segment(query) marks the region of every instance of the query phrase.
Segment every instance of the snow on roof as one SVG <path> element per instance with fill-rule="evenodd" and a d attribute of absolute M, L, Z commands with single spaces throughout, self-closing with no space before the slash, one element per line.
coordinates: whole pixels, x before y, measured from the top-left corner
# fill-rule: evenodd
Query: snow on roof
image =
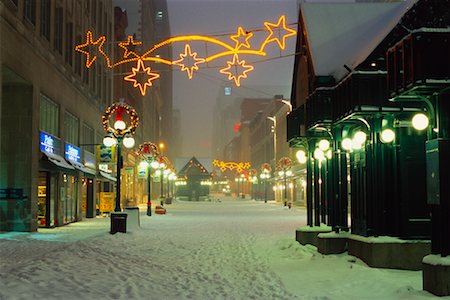
<path fill-rule="evenodd" d="M 343 65 L 347 65 L 351 70 L 365 60 L 368 56 L 385 37 L 397 24 L 401 18 L 417 0 L 406 0 L 401 2 L 389 3 L 302 3 L 301 8 L 315 72 L 316 76 L 332 76 L 339 82 L 348 72 Z"/>

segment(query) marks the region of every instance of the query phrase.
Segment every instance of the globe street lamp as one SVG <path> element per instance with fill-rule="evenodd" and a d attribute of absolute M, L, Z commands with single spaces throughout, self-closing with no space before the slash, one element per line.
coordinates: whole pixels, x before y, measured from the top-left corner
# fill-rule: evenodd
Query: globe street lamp
<path fill-rule="evenodd" d="M 147 187 L 148 191 L 147 204 L 147 215 L 150 216 L 152 215 L 151 208 L 151 171 L 152 165 L 155 161 L 157 157 L 159 154 L 158 147 L 153 143 L 149 142 L 145 142 L 139 146 L 138 153 L 138 154 L 142 156 L 144 160 L 143 162 L 145 166 L 147 169 Z"/>
<path fill-rule="evenodd" d="M 287 206 L 287 185 L 286 181 L 287 177 L 288 176 L 292 175 L 292 171 L 291 173 L 290 169 L 292 166 L 292 162 L 290 158 L 286 157 L 282 157 L 278 162 L 278 167 L 280 170 L 278 174 L 278 175 L 283 177 L 284 183 L 284 206 Z"/>
<path fill-rule="evenodd" d="M 117 164 L 116 179 L 115 212 L 121 212 L 120 199 L 120 191 L 121 186 L 120 181 L 121 173 L 121 169 L 123 165 L 123 160 L 121 150 L 122 144 L 127 148 L 132 148 L 135 143 L 134 138 L 132 137 L 139 123 L 139 118 L 134 108 L 130 106 L 122 101 L 119 101 L 108 107 L 102 117 L 102 121 L 103 127 L 107 134 L 103 140 L 104 145 L 110 147 L 117 144 Z M 110 120 L 113 115 L 115 115 L 115 121 L 114 126 L 110 126 Z M 124 112 L 128 117 L 128 126 L 124 119 Z"/>
<path fill-rule="evenodd" d="M 261 166 L 261 172 L 260 177 L 264 183 L 264 200 L 266 204 L 267 202 L 267 182 L 270 177 L 270 172 L 272 171 L 271 166 L 267 163 L 266 163 Z"/>

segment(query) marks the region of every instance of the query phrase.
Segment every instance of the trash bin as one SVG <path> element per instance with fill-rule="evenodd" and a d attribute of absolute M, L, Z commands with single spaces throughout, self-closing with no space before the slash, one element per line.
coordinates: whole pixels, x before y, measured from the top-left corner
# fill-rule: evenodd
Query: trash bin
<path fill-rule="evenodd" d="M 113 212 L 109 215 L 111 215 L 111 223 L 110 234 L 114 234 L 118 232 L 126 233 L 127 225 L 127 213 L 123 212 Z"/>
<path fill-rule="evenodd" d="M 165 200 L 165 204 L 172 204 L 172 199 L 174 198 L 170 197 L 167 197 Z"/>

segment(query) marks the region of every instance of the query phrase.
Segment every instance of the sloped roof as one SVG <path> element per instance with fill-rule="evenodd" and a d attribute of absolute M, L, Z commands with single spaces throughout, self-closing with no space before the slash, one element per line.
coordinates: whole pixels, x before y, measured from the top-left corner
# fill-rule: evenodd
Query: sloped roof
<path fill-rule="evenodd" d="M 406 0 L 401 2 L 387 3 L 301 3 L 301 10 L 306 29 L 308 41 L 315 73 L 316 76 L 332 76 L 338 81 L 350 72 L 343 65 L 353 69 L 365 60 L 368 56 L 385 37 L 397 24 L 401 18 L 417 0 Z"/>
<path fill-rule="evenodd" d="M 209 176 L 210 174 L 206 168 L 193 156 L 178 173 L 177 175 L 180 176 L 198 175 L 202 175 Z"/>

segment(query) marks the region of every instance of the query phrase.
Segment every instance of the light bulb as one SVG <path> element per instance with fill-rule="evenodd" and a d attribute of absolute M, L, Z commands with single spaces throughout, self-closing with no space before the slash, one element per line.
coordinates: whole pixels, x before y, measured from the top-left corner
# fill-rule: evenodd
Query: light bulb
<path fill-rule="evenodd" d="M 428 118 L 425 114 L 421 113 L 416 113 L 412 119 L 412 123 L 413 127 L 417 130 L 423 130 L 428 127 L 429 123 L 429 119 Z"/>
<path fill-rule="evenodd" d="M 353 141 L 349 138 L 345 138 L 343 139 L 341 144 L 343 149 L 347 151 L 350 151 L 352 149 L 353 145 Z"/>
<path fill-rule="evenodd" d="M 126 136 L 123 140 L 123 144 L 126 148 L 130 148 L 134 147 L 135 143 L 135 142 L 134 138 L 130 136 Z"/>
<path fill-rule="evenodd" d="M 324 139 L 322 139 L 321 141 L 320 139 L 318 146 L 322 151 L 326 151 L 328 150 L 330 146 L 330 142 L 328 140 Z"/>
<path fill-rule="evenodd" d="M 391 129 L 384 129 L 381 133 L 381 134 L 380 138 L 381 142 L 386 143 L 391 143 L 395 138 L 395 132 Z"/>
<path fill-rule="evenodd" d="M 110 136 L 105 136 L 103 140 L 103 144 L 108 147 L 110 147 L 116 144 L 117 143 L 116 139 Z"/>
<path fill-rule="evenodd" d="M 126 125 L 124 121 L 122 120 L 116 120 L 114 124 L 114 128 L 117 130 L 124 130 L 126 127 Z"/>

